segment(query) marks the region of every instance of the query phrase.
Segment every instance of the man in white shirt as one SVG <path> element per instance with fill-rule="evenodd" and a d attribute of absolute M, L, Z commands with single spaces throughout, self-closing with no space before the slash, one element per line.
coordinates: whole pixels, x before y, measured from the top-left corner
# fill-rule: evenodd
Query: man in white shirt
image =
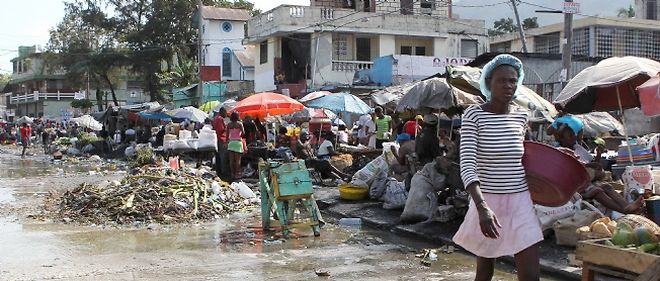
<path fill-rule="evenodd" d="M 371 117 L 370 119 L 366 121 L 363 127 L 364 132 L 365 136 L 366 142 L 367 147 L 374 149 L 376 148 L 376 129 L 377 131 L 376 124 Z"/>
<path fill-rule="evenodd" d="M 358 127 L 353 129 L 358 129 L 357 137 L 360 143 L 367 146 L 368 142 L 367 135 L 365 129 L 364 129 L 366 124 L 370 121 L 371 121 L 371 117 L 368 113 L 364 115 L 360 116 L 359 120 L 357 121 Z"/>

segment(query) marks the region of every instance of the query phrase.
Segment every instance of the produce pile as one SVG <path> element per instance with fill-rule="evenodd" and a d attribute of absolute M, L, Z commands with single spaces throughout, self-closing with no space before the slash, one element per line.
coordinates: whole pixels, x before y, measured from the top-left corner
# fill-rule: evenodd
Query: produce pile
<path fill-rule="evenodd" d="M 595 221 L 589 226 L 580 227 L 577 231 L 578 234 L 591 231 L 611 238 L 605 241 L 605 245 L 612 246 L 658 255 L 660 255 L 660 227 L 652 221 L 642 216 L 636 215 L 626 215 L 615 221 L 613 221 L 606 217 Z"/>
<path fill-rule="evenodd" d="M 129 224 L 142 222 L 175 223 L 213 220 L 231 213 L 251 208 L 259 202 L 254 193 L 239 192 L 223 181 L 210 179 L 209 175 L 200 175 L 191 169 L 186 172 L 180 172 L 164 168 L 155 168 L 147 170 L 140 170 L 134 175 L 127 176 L 121 182 L 115 181 L 104 187 L 86 184 L 81 185 L 62 194 L 56 201 L 58 205 L 58 214 L 63 220 L 76 222 L 101 224 L 109 222 L 115 222 L 119 224 Z"/>

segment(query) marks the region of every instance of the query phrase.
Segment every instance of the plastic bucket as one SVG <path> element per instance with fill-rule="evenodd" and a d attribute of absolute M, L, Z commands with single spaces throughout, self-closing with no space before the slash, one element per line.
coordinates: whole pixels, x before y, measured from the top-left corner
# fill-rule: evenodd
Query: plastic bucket
<path fill-rule="evenodd" d="M 648 200 L 645 200 L 647 211 L 647 216 L 653 221 L 657 224 L 660 225 L 660 199 L 656 199 L 652 200 L 646 199 Z"/>

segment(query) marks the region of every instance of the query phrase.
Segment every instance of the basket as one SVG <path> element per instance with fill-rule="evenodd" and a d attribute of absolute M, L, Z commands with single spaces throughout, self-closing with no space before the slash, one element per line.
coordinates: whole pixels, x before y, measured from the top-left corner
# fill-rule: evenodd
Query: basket
<path fill-rule="evenodd" d="M 605 234 L 604 234 L 591 231 L 589 232 L 581 232 L 577 233 L 578 237 L 578 241 L 590 240 L 594 239 L 611 238 L 611 237 Z"/>
<path fill-rule="evenodd" d="M 340 195 L 340 198 L 347 200 L 363 200 L 367 198 L 370 189 L 354 185 L 347 184 L 343 184 L 338 187 Z"/>

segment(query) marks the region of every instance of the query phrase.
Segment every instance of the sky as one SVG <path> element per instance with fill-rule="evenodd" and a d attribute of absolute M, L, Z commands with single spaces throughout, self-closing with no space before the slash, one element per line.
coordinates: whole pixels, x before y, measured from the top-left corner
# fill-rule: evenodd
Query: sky
<path fill-rule="evenodd" d="M 12 66 L 10 60 L 16 56 L 18 47 L 22 45 L 27 46 L 35 45 L 46 46 L 49 36 L 49 30 L 59 22 L 64 15 L 64 5 L 62 0 L 0 0 L 0 72 L 11 73 Z M 462 18 L 482 18 L 486 20 L 487 27 L 492 27 L 492 22 L 503 17 L 513 17 L 513 13 L 509 5 L 501 4 L 484 8 L 483 5 L 506 2 L 502 0 L 454 0 L 454 4 L 461 6 L 480 6 L 478 7 L 454 7 L 454 13 Z M 626 7 L 631 4 L 634 0 L 618 0 L 614 1 L 596 0 L 581 0 L 582 12 L 590 15 L 615 16 L 617 8 Z M 519 10 L 522 18 L 538 16 L 540 25 L 555 23 L 562 20 L 561 15 L 553 14 L 540 14 L 533 11 L 540 8 L 525 4 L 521 4 Z M 283 4 L 304 5 L 309 5 L 310 0 L 252 0 L 257 8 L 266 11 Z M 561 1 L 555 0 L 527 0 L 522 1 L 559 9 Z M 489 11 L 484 13 L 484 9 Z"/>

